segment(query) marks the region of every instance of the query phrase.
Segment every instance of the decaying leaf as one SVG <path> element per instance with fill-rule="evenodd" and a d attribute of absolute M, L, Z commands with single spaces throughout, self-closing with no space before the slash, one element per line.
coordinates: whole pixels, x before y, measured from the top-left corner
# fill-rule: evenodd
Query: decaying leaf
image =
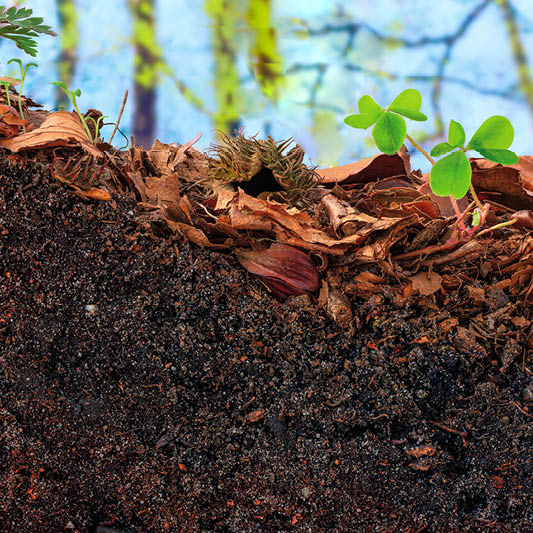
<path fill-rule="evenodd" d="M 102 152 L 91 143 L 84 128 L 76 114 L 65 111 L 58 111 L 48 115 L 46 119 L 39 128 L 27 133 L 19 135 L 10 139 L 0 140 L 0 146 L 14 152 L 27 149 L 50 148 L 59 146 L 76 145 L 81 147 L 90 154 L 98 158 L 103 158 Z"/>
<path fill-rule="evenodd" d="M 250 250 L 242 249 L 238 251 L 237 258 L 243 267 L 250 272 L 263 278 L 275 293 L 283 297 L 317 291 L 319 284 L 319 274 L 308 255 L 296 248 L 278 243 L 274 243 L 267 249 Z"/>
<path fill-rule="evenodd" d="M 316 173 L 320 176 L 322 185 L 333 184 L 345 185 L 356 183 L 367 183 L 395 176 L 410 176 L 411 173 L 409 160 L 405 146 L 397 154 L 393 155 L 380 154 L 371 158 L 367 158 L 357 162 L 346 165 L 324 169 L 316 169 Z"/>
<path fill-rule="evenodd" d="M 511 219 L 516 219 L 517 221 L 514 226 L 528 229 L 533 229 L 533 210 L 521 210 L 511 214 Z"/>
<path fill-rule="evenodd" d="M 471 159 L 472 169 L 472 183 L 481 198 L 505 205 L 516 210 L 533 208 L 533 156 L 521 156 L 518 163 L 514 165 L 501 165 L 485 159 Z"/>
<path fill-rule="evenodd" d="M 408 278 L 411 282 L 413 291 L 423 296 L 428 296 L 440 290 L 442 286 L 442 277 L 438 273 L 434 272 L 420 272 Z"/>
<path fill-rule="evenodd" d="M 18 135 L 24 126 L 29 130 L 31 125 L 29 121 L 21 119 L 17 111 L 11 106 L 3 104 L 0 104 L 0 137 L 7 139 Z"/>

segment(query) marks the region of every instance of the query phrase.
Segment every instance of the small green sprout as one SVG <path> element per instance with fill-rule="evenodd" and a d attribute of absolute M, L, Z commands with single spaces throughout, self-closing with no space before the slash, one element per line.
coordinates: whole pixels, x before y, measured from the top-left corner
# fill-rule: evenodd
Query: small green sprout
<path fill-rule="evenodd" d="M 66 84 L 59 81 L 51 82 L 51 84 L 63 90 L 69 99 L 72 103 L 75 110 L 83 125 L 90 140 L 94 145 L 98 138 L 100 122 L 105 117 L 99 117 L 98 122 L 97 122 L 91 117 L 85 118 L 79 109 L 77 102 L 77 98 L 81 96 L 81 89 L 69 90 Z M 94 139 L 92 134 L 88 125 L 88 120 L 93 120 L 95 128 L 95 132 Z"/>
<path fill-rule="evenodd" d="M 406 123 L 403 117 L 418 121 L 424 121 L 428 119 L 420 110 L 422 97 L 416 89 L 407 89 L 398 95 L 387 108 L 383 108 L 369 95 L 365 95 L 358 101 L 359 114 L 348 115 L 343 121 L 348 125 L 355 128 L 366 129 L 373 125 L 372 136 L 378 148 L 385 154 L 393 155 L 400 149 L 406 138 L 411 139 L 406 133 Z"/>
<path fill-rule="evenodd" d="M 6 94 L 7 105 L 11 106 L 11 102 L 10 97 L 9 88 L 12 84 L 12 82 L 8 80 L 0 80 L 0 85 L 3 86 Z"/>
<path fill-rule="evenodd" d="M 31 17 L 33 9 L 11 7 L 7 9 L 5 6 L 0 6 L 0 36 L 11 40 L 15 42 L 16 46 L 28 54 L 34 57 L 37 55 L 37 44 L 34 38 L 40 33 L 54 36 L 56 35 L 49 26 L 43 24 L 43 18 L 39 17 Z"/>
<path fill-rule="evenodd" d="M 496 115 L 487 119 L 479 128 L 469 142 L 465 145 L 466 138 L 464 129 L 461 124 L 453 120 L 449 121 L 448 142 L 442 142 L 433 147 L 430 153 L 433 158 L 448 154 L 433 165 L 430 175 L 430 187 L 437 196 L 452 196 L 457 199 L 464 197 L 470 188 L 472 171 L 470 163 L 466 155 L 467 150 L 474 150 L 484 157 L 494 162 L 506 165 L 515 164 L 519 161 L 516 154 L 508 149 L 513 142 L 514 134 L 513 126 L 507 118 L 503 116 Z"/>
<path fill-rule="evenodd" d="M 16 80 L 20 82 L 20 86 L 18 89 L 18 105 L 20 117 L 24 121 L 24 116 L 22 106 L 22 93 L 25 80 L 28 70 L 32 66 L 37 68 L 39 64 L 31 62 L 27 63 L 24 67 L 21 60 L 17 58 L 13 58 L 8 61 L 8 64 L 14 62 L 18 64 L 19 66 L 21 77 L 16 79 Z M 25 126 L 23 126 L 24 131 L 25 133 Z"/>

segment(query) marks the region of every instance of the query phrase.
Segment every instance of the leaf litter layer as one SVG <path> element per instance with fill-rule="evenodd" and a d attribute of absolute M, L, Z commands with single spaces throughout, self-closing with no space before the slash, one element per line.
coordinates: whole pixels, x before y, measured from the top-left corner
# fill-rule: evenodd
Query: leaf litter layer
<path fill-rule="evenodd" d="M 410 170 L 407 154 L 383 155 L 337 169 L 313 170 L 323 179 L 303 195 L 283 195 L 288 189 L 261 190 L 261 183 L 288 183 L 261 167 L 262 179 L 246 192 L 251 175 L 233 181 L 212 179 L 213 161 L 191 147 L 156 143 L 150 151 L 137 147 L 124 154 L 102 143 L 88 150 L 81 122 L 73 135 L 40 124 L 31 131 L 35 149 L 2 143 L 15 154 L 3 153 L 1 165 L 2 336 L 6 349 L 4 356 L 2 485 L 10 498 L 0 511 L 0 522 L 6 531 L 63 530 L 143 530 L 154 523 L 157 530 L 260 531 L 272 530 L 361 531 L 372 526 L 483 531 L 489 523 L 503 531 L 530 527 L 531 461 L 531 293 L 533 269 L 531 227 L 531 157 L 509 168 L 476 161 L 473 178 L 478 192 L 493 204 L 491 225 L 515 216 L 515 225 L 462 242 L 455 238 L 453 221 L 427 189 L 427 178 Z M 293 168 L 282 150 L 277 172 Z M 259 278 L 252 281 L 241 265 Z M 511 186 L 496 176 L 510 176 Z"/>

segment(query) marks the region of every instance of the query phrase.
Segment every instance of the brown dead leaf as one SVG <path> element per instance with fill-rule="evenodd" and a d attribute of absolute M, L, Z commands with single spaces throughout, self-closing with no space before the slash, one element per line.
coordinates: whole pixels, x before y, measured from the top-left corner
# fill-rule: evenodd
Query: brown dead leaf
<path fill-rule="evenodd" d="M 483 346 L 476 342 L 474 333 L 468 329 L 458 326 L 456 335 L 455 340 L 455 344 L 458 349 L 463 352 L 473 356 L 477 358 L 485 358 L 488 356 L 487 352 Z"/>
<path fill-rule="evenodd" d="M 470 159 L 472 166 L 472 182 L 480 199 L 490 200 L 517 210 L 533 208 L 533 156 L 520 156 L 518 164 L 506 166 L 495 163 L 485 159 L 477 158 Z"/>
<path fill-rule="evenodd" d="M 24 126 L 26 126 L 28 130 L 31 125 L 29 121 L 20 118 L 17 111 L 11 106 L 2 104 L 0 104 L 0 136 L 7 139 L 15 136 L 19 134 L 19 130 Z"/>
<path fill-rule="evenodd" d="M 422 296 L 428 296 L 440 290 L 442 286 L 442 277 L 438 273 L 434 272 L 429 273 L 427 272 L 420 272 L 408 278 L 412 282 L 413 291 L 416 292 Z"/>
<path fill-rule="evenodd" d="M 182 222 L 178 222 L 165 218 L 166 222 L 173 231 L 181 233 L 190 241 L 200 246 L 205 247 L 219 249 L 226 249 L 232 247 L 235 241 L 232 239 L 227 239 L 222 243 L 215 243 L 210 241 L 202 230 L 189 225 Z"/>
<path fill-rule="evenodd" d="M 385 178 L 399 176 L 410 176 L 410 168 L 409 157 L 405 148 L 406 147 L 402 147 L 398 154 L 392 155 L 381 154 L 346 165 L 324 169 L 316 169 L 316 173 L 320 176 L 322 185 L 336 183 L 340 185 L 345 185 L 355 183 L 366 183 L 381 180 Z"/>
<path fill-rule="evenodd" d="M 91 143 L 84 128 L 79 119 L 75 114 L 64 111 L 59 111 L 50 114 L 38 129 L 19 135 L 10 139 L 0 140 L 0 146 L 13 152 L 28 149 L 50 148 L 59 146 L 78 145 L 92 155 L 98 158 L 103 158 L 102 152 Z"/>
<path fill-rule="evenodd" d="M 510 218 L 513 219 L 517 219 L 517 221 L 514 225 L 515 227 L 519 227 L 527 229 L 533 229 L 533 210 L 521 210 L 512 214 Z"/>
<path fill-rule="evenodd" d="M 237 252 L 237 258 L 243 267 L 250 272 L 263 278 L 275 293 L 283 297 L 302 294 L 306 292 L 315 292 L 319 286 L 319 275 L 313 263 L 307 254 L 293 247 L 278 243 L 273 243 L 269 248 L 265 249 L 250 250 L 242 249 Z"/>
<path fill-rule="evenodd" d="M 166 205 L 171 204 L 179 200 L 180 196 L 180 189 L 178 176 L 175 174 L 167 174 L 160 177 L 151 176 L 144 179 L 146 200 L 154 205 Z"/>
<path fill-rule="evenodd" d="M 476 305 L 479 305 L 485 302 L 486 302 L 486 298 L 484 289 L 475 287 L 469 285 L 467 288 L 469 295 L 469 297 L 473 300 Z"/>

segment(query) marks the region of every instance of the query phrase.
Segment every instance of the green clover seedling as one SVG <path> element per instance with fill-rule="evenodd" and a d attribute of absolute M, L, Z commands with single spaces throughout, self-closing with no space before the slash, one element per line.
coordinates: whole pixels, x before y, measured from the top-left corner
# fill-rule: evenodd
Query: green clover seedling
<path fill-rule="evenodd" d="M 448 142 L 442 142 L 433 147 L 430 153 L 432 157 L 439 157 L 448 154 L 433 165 L 430 175 L 430 187 L 437 196 L 451 196 L 457 199 L 464 197 L 471 186 L 472 169 L 466 154 L 467 150 L 475 150 L 483 157 L 497 163 L 508 165 L 515 164 L 519 161 L 517 155 L 508 149 L 513 142 L 514 134 L 513 126 L 507 118 L 503 116 L 496 115 L 487 119 L 479 128 L 469 142 L 465 145 L 466 138 L 464 128 L 457 122 L 451 119 L 448 134 Z"/>
<path fill-rule="evenodd" d="M 407 137 L 412 142 L 406 131 L 406 123 L 403 117 L 418 121 L 424 121 L 428 119 L 420 110 L 422 97 L 416 89 L 407 89 L 398 95 L 387 108 L 383 108 L 369 95 L 364 95 L 358 102 L 359 114 L 348 115 L 343 121 L 348 125 L 355 128 L 366 129 L 373 125 L 372 136 L 379 150 L 386 154 L 393 155 L 399 150 Z"/>

